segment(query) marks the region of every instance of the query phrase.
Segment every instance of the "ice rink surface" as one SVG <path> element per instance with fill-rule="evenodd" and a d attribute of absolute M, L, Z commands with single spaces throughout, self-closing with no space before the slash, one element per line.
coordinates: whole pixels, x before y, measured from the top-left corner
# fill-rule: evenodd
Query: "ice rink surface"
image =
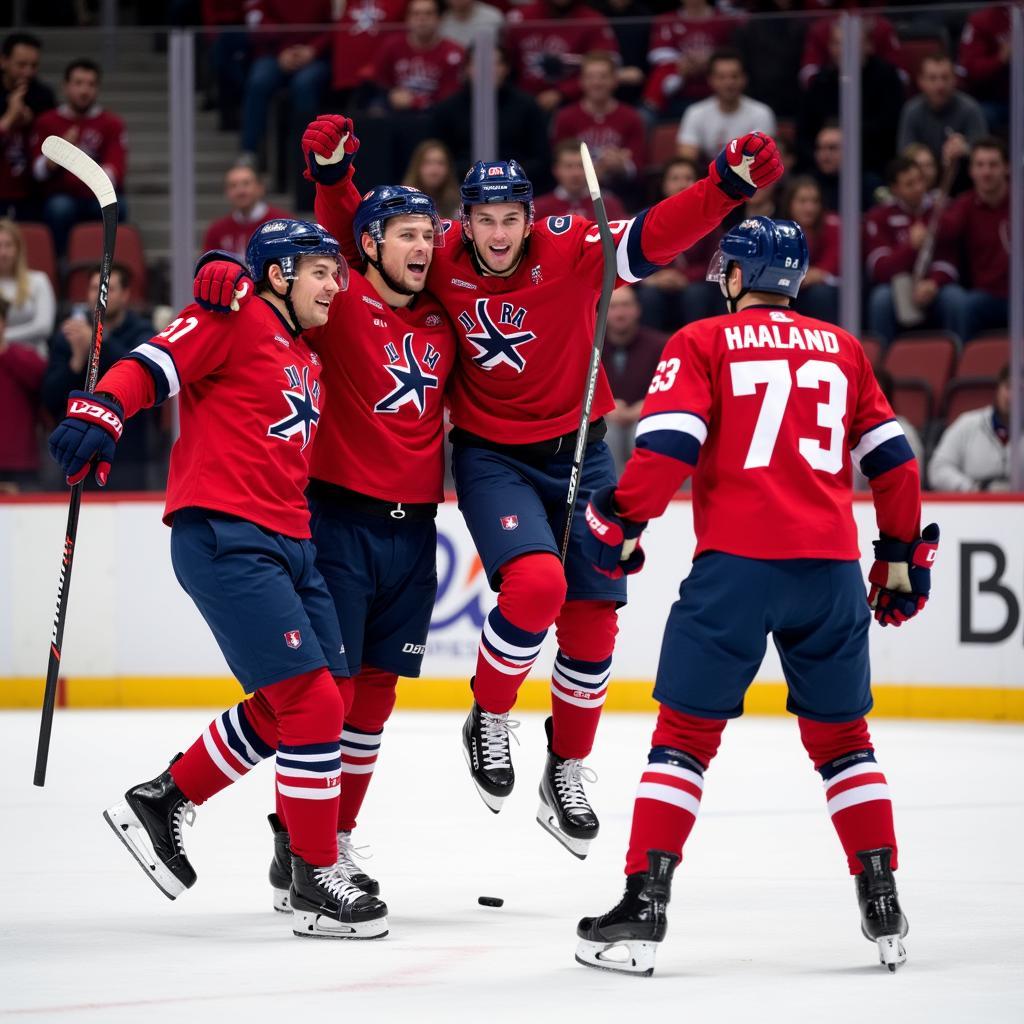
<path fill-rule="evenodd" d="M 536 787 L 545 753 L 541 715 L 524 715 L 514 756 L 519 784 L 500 815 L 489 814 L 470 784 L 459 745 L 460 714 L 398 713 L 388 727 L 377 772 L 356 834 L 373 849 L 368 866 L 390 908 L 391 934 L 375 942 L 300 940 L 291 935 L 288 918 L 272 912 L 266 873 L 272 846 L 265 815 L 272 806 L 269 764 L 203 806 L 185 841 L 200 880 L 173 904 L 146 879 L 100 816 L 127 786 L 155 775 L 213 716 L 206 712 L 58 712 L 47 788 L 31 787 L 37 715 L 0 712 L 0 1018 L 86 1022 L 328 1021 L 389 1022 L 659 1022 L 893 1022 L 1024 1021 L 1024 727 L 877 721 L 872 733 L 894 796 L 901 847 L 900 893 L 911 924 L 907 965 L 892 977 L 878 965 L 874 947 L 861 937 L 854 889 L 824 807 L 822 786 L 801 748 L 794 719 L 746 719 L 730 725 L 706 786 L 701 816 L 675 880 L 669 932 L 650 980 L 585 969 L 573 961 L 576 919 L 617 903 L 634 787 L 646 757 L 652 720 L 642 715 L 606 715 L 591 763 L 601 778 L 589 789 L 603 829 L 586 863 L 577 861 L 535 824 Z M 480 894 L 505 898 L 501 910 L 477 906 Z"/>

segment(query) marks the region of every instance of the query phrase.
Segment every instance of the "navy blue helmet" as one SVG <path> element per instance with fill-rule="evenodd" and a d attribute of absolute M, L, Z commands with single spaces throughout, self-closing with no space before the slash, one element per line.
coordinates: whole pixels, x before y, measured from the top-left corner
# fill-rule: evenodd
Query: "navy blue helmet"
<path fill-rule="evenodd" d="M 367 192 L 363 197 L 354 215 L 353 230 L 357 249 L 366 258 L 361 241 L 364 231 L 379 244 L 384 240 L 384 225 L 387 220 L 401 215 L 420 215 L 430 217 L 434 231 L 434 247 L 444 246 L 444 231 L 433 199 L 421 191 L 409 186 L 399 185 L 386 185 Z"/>
<path fill-rule="evenodd" d="M 272 220 L 258 227 L 251 237 L 246 250 L 246 263 L 253 281 L 261 282 L 269 263 L 278 263 L 283 276 L 289 281 L 295 278 L 297 258 L 305 256 L 324 255 L 332 258 L 337 262 L 341 289 L 348 288 L 348 269 L 337 240 L 319 224 L 301 220 Z"/>
<path fill-rule="evenodd" d="M 802 229 L 796 222 L 787 220 L 773 220 L 765 216 L 756 216 L 743 221 L 729 231 L 721 240 L 719 248 L 708 269 L 707 280 L 718 283 L 727 300 L 739 296 L 729 296 L 727 289 L 727 277 L 732 264 L 738 265 L 742 273 L 742 292 L 755 291 L 779 294 L 795 298 L 809 266 L 808 246 Z"/>
<path fill-rule="evenodd" d="M 532 225 L 534 218 L 533 187 L 520 164 L 514 160 L 493 162 L 478 161 L 468 171 L 460 188 L 461 206 L 460 216 L 464 226 L 471 206 L 482 204 L 518 202 L 526 207 L 527 225 Z"/>

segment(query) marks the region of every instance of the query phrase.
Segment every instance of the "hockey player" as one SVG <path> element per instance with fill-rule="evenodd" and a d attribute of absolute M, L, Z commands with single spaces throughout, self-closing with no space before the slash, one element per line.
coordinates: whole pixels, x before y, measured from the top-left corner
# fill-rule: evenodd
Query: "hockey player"
<path fill-rule="evenodd" d="M 197 880 L 182 841 L 182 826 L 193 821 L 194 809 L 276 751 L 276 787 L 291 827 L 293 932 L 299 936 L 370 939 L 387 933 L 386 905 L 354 886 L 335 868 L 343 700 L 335 678 L 349 672 L 330 594 L 315 566 L 305 494 L 310 446 L 321 417 L 321 360 L 302 337 L 302 330 L 322 325 L 348 273 L 336 240 L 316 224 L 281 219 L 261 226 L 249 242 L 246 261 L 258 298 L 242 307 L 237 318 L 217 317 L 194 305 L 187 308 L 160 335 L 134 349 L 102 377 L 94 394 L 71 392 L 67 416 L 51 435 L 50 449 L 72 483 L 83 478 L 94 464 L 98 481 L 105 484 L 125 418 L 180 393 L 181 434 L 172 451 L 164 519 L 171 527 L 171 555 L 175 574 L 211 628 L 228 664 L 250 698 L 217 716 L 196 741 L 154 780 L 134 786 L 104 815 L 108 823 L 156 885 L 173 900 Z"/>
<path fill-rule="evenodd" d="M 447 225 L 448 240 L 432 263 L 427 283 L 454 321 L 459 343 L 459 369 L 451 388 L 453 467 L 460 506 L 498 599 L 483 628 L 473 686 L 474 702 L 463 731 L 464 753 L 480 797 L 497 813 L 515 784 L 509 748 L 510 712 L 551 624 L 556 626 L 559 647 L 552 675 L 552 717 L 546 722 L 548 756 L 540 786 L 539 822 L 578 857 L 584 857 L 600 826 L 583 789 L 583 759 L 590 752 L 609 680 L 618 609 L 626 600 L 625 578 L 609 579 L 580 557 L 579 544 L 586 527 L 577 516 L 566 566 L 561 565 L 557 543 L 573 457 L 583 383 L 591 349 L 603 262 L 596 225 L 567 215 L 533 223 L 533 190 L 516 161 L 474 164 L 463 183 L 461 225 Z M 759 187 L 776 181 L 782 169 L 773 140 L 751 134 L 731 143 L 710 166 L 708 179 L 626 221 L 614 222 L 620 283 L 638 281 L 691 245 Z M 615 481 L 612 458 L 604 442 L 603 416 L 615 406 L 602 370 L 582 478 L 581 494 Z M 320 182 L 315 203 L 318 219 L 337 233 L 347 229 L 357 192 L 348 176 L 332 187 Z M 327 116 L 320 119 L 306 159 L 337 160 L 351 141 L 351 121 Z"/>
<path fill-rule="evenodd" d="M 341 684 L 346 703 L 345 728 L 341 738 L 341 792 L 338 822 L 338 868 L 350 881 L 372 895 L 379 895 L 379 883 L 363 871 L 352 833 L 377 760 L 383 729 L 394 707 L 398 677 L 419 676 L 436 592 L 436 509 L 443 496 L 443 398 L 456 356 L 455 332 L 443 309 L 424 289 L 434 250 L 445 238 L 432 199 L 407 186 L 383 186 L 366 194 L 355 211 L 354 228 L 340 244 L 347 259 L 365 271 L 351 273 L 350 288 L 333 303 L 326 326 L 306 334 L 323 361 L 323 380 L 331 401 L 322 413 L 311 457 L 309 497 L 316 561 L 334 601 L 352 676 Z M 194 283 L 197 302 L 209 309 L 227 312 L 250 292 L 241 267 L 205 258 Z M 288 911 L 288 825 L 280 799 L 270 823 L 275 835 L 275 854 L 270 871 L 276 910 Z M 351 152 L 336 167 L 316 166 L 320 173 L 346 174 Z"/>
<path fill-rule="evenodd" d="M 663 513 L 676 490 L 692 474 L 696 547 L 693 566 L 667 619 L 654 695 L 661 706 L 647 765 L 636 794 L 627 860 L 625 896 L 611 912 L 579 921 L 577 961 L 591 966 L 650 975 L 665 930 L 671 878 L 699 809 L 704 774 L 716 752 L 727 720 L 742 715 L 744 694 L 760 665 L 771 632 L 789 688 L 788 711 L 798 716 L 802 742 L 823 779 L 828 809 L 856 883 L 864 936 L 878 943 L 880 959 L 892 971 L 906 959 L 901 940 L 907 931 L 893 876 L 898 855 L 889 791 L 876 759 L 864 715 L 871 709 L 868 642 L 871 607 L 881 625 L 899 625 L 925 607 L 939 536 L 937 525 L 921 531 L 918 464 L 856 338 L 837 327 L 788 311 L 809 264 L 806 240 L 796 223 L 757 217 L 744 221 L 724 237 L 710 279 L 718 279 L 731 313 L 691 324 L 670 337 L 649 390 L 637 432 L 637 445 L 618 485 L 595 491 L 588 506 L 586 551 L 603 572 L 630 574 L 641 568 L 644 557 L 637 541 L 648 520 Z M 865 603 L 852 505 L 852 461 L 871 483 L 880 533 Z M 616 945 L 629 949 L 625 960 L 607 956 Z"/>

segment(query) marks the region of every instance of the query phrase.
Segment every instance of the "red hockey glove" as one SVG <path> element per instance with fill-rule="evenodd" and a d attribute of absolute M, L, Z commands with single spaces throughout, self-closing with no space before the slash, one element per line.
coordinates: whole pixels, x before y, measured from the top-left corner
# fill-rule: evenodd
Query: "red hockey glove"
<path fill-rule="evenodd" d="M 87 476 L 91 468 L 95 465 L 95 478 L 102 487 L 107 483 L 117 443 L 123 432 L 123 409 L 111 396 L 93 394 L 76 390 L 69 393 L 67 414 L 50 435 L 49 451 L 64 472 L 69 485 L 77 484 Z"/>
<path fill-rule="evenodd" d="M 350 118 L 339 115 L 328 114 L 318 116 L 304 131 L 301 142 L 306 168 L 303 176 L 308 180 L 325 185 L 337 184 L 347 175 L 360 143 L 354 132 L 354 125 Z"/>
<path fill-rule="evenodd" d="M 221 250 L 211 250 L 201 256 L 197 262 L 194 275 L 193 294 L 196 303 L 206 310 L 221 313 L 237 312 L 243 304 L 251 299 L 254 293 L 254 283 L 249 275 L 248 269 L 231 254 Z"/>
<path fill-rule="evenodd" d="M 758 189 L 771 184 L 782 176 L 784 170 L 774 139 L 759 132 L 752 132 L 729 142 L 709 166 L 709 176 L 713 183 L 732 199 L 742 200 L 751 198 Z"/>
<path fill-rule="evenodd" d="M 898 626 L 918 613 L 925 605 L 930 594 L 931 570 L 937 554 L 940 531 L 935 523 L 924 528 L 920 537 L 908 543 L 882 535 L 874 544 L 875 560 L 868 577 L 871 586 L 868 596 L 868 604 L 874 611 L 874 617 L 883 627 L 890 624 Z"/>
<path fill-rule="evenodd" d="M 585 518 L 588 531 L 584 534 L 581 547 L 583 555 L 593 564 L 597 571 L 614 579 L 640 571 L 645 561 L 645 555 L 638 540 L 647 523 L 637 523 L 623 518 L 614 512 L 614 487 L 608 486 L 593 492 L 586 508 Z"/>

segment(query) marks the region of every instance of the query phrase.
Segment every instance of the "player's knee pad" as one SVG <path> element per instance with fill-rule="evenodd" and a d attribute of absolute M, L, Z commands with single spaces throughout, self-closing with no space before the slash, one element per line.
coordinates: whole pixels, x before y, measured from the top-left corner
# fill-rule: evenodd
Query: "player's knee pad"
<path fill-rule="evenodd" d="M 379 732 L 390 717 L 396 703 L 398 678 L 396 674 L 372 668 L 364 668 L 354 680 L 354 698 L 346 713 L 345 721 L 365 732 Z"/>
<path fill-rule="evenodd" d="M 335 682 L 342 700 L 343 710 L 343 719 L 347 721 L 354 702 L 355 690 L 355 677 L 347 676 L 335 676 Z"/>
<path fill-rule="evenodd" d="M 686 714 L 661 704 L 657 722 L 652 738 L 652 747 L 661 746 L 669 747 L 686 753 L 696 758 L 706 769 L 718 751 L 721 739 L 727 720 L 702 718 Z"/>
<path fill-rule="evenodd" d="M 341 734 L 343 722 L 343 699 L 334 678 L 323 668 L 267 686 L 261 690 L 274 710 L 277 720 L 280 742 L 289 746 L 319 743 L 336 743 Z"/>
<path fill-rule="evenodd" d="M 846 754 L 856 751 L 873 749 L 866 721 L 864 716 L 849 722 L 829 723 L 815 721 L 801 717 L 798 721 L 802 742 L 816 769 Z"/>
<path fill-rule="evenodd" d="M 258 690 L 249 699 L 242 702 L 240 706 L 240 710 L 261 740 L 270 747 L 276 749 L 278 744 L 277 717 L 273 708 L 267 700 L 262 691 Z"/>
<path fill-rule="evenodd" d="M 519 628 L 531 632 L 539 632 L 548 628 L 555 620 L 565 601 L 567 586 L 563 565 L 556 556 L 547 552 L 534 552 L 513 559 L 501 567 L 501 583 L 498 599 L 500 610 L 507 620 Z"/>
<path fill-rule="evenodd" d="M 615 639 L 618 631 L 617 606 L 614 601 L 587 600 L 583 601 L 570 601 L 564 604 L 556 621 L 556 630 L 559 649 L 570 657 L 586 661 L 598 661 L 610 657 L 613 653 Z"/>

